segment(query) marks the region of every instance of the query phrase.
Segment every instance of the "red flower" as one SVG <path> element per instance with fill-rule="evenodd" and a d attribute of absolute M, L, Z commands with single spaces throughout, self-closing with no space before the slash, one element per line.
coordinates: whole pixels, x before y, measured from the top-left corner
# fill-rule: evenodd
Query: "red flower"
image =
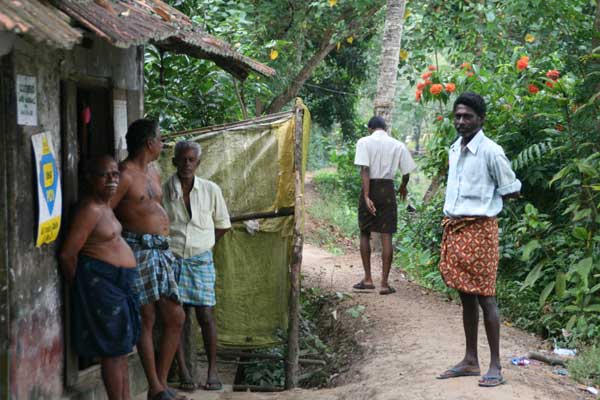
<path fill-rule="evenodd" d="M 422 90 L 416 90 L 415 94 L 415 98 L 416 102 L 419 102 L 421 100 Z"/>
<path fill-rule="evenodd" d="M 557 70 L 550 70 L 546 73 L 546 77 L 553 80 L 554 81 L 558 80 L 560 76 L 560 72 Z"/>
<path fill-rule="evenodd" d="M 535 85 L 533 84 L 529 84 L 528 86 L 528 90 L 530 94 L 535 94 L 539 92 L 539 88 Z"/>
<path fill-rule="evenodd" d="M 432 72 L 426 72 L 421 75 L 422 79 L 426 80 L 427 79 L 431 77 L 432 76 Z"/>
<path fill-rule="evenodd" d="M 440 84 L 432 84 L 429 90 L 432 95 L 439 95 L 443 90 L 443 86 Z"/>
<path fill-rule="evenodd" d="M 554 82 L 552 81 L 546 81 L 545 83 L 548 88 L 553 89 L 554 87 Z"/>
<path fill-rule="evenodd" d="M 432 83 L 433 82 L 429 79 L 427 79 L 423 82 L 427 87 L 427 85 L 431 85 Z"/>
<path fill-rule="evenodd" d="M 426 82 L 421 82 L 417 83 L 417 86 L 416 86 L 418 90 L 420 90 L 424 89 L 427 84 Z"/>
<path fill-rule="evenodd" d="M 471 70 L 471 68 L 472 68 L 470 63 L 466 62 L 465 62 L 460 65 L 460 68 L 467 70 Z"/>
<path fill-rule="evenodd" d="M 528 67 L 529 57 L 525 56 L 523 56 L 517 61 L 516 66 L 519 71 L 526 69 Z"/>
<path fill-rule="evenodd" d="M 467 77 L 471 77 L 475 74 L 472 72 L 468 72 L 467 75 Z"/>
<path fill-rule="evenodd" d="M 437 121 L 443 121 L 443 117 L 442 115 L 438 115 L 436 118 Z"/>
<path fill-rule="evenodd" d="M 436 71 L 437 69 L 437 67 L 433 65 L 431 65 L 428 67 L 429 71 Z"/>
<path fill-rule="evenodd" d="M 447 83 L 445 86 L 446 91 L 450 93 L 451 93 L 455 92 L 456 88 L 456 85 L 453 83 Z"/>

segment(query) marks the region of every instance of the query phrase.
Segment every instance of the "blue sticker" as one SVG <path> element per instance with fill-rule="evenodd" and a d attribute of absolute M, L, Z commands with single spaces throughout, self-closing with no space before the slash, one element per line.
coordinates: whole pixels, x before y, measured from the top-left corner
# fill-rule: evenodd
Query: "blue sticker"
<path fill-rule="evenodd" d="M 42 155 L 40 162 L 40 171 L 39 180 L 43 195 L 49 211 L 49 214 L 52 215 L 57 192 L 58 182 L 58 172 L 55 158 L 52 153 L 47 153 Z"/>

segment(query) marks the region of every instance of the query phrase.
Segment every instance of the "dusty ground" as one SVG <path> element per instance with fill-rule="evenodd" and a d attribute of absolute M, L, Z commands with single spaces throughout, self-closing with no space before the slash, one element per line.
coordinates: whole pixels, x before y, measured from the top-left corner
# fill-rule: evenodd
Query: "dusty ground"
<path fill-rule="evenodd" d="M 522 367 L 510 365 L 510 359 L 541 347 L 541 340 L 522 331 L 506 326 L 502 327 L 502 358 L 507 384 L 496 388 L 479 388 L 476 376 L 439 381 L 435 376 L 462 358 L 464 347 L 460 305 L 447 301 L 443 296 L 428 291 L 406 280 L 400 271 L 394 270 L 390 279 L 398 293 L 386 296 L 379 295 L 377 291 L 352 293 L 352 301 L 364 305 L 367 321 L 362 323 L 364 327 L 355 331 L 356 339 L 364 351 L 362 359 L 356 360 L 348 370 L 338 377 L 339 387 L 319 390 L 305 390 L 268 394 L 223 392 L 219 393 L 196 392 L 189 398 L 206 400 L 213 399 L 264 399 L 367 400 L 430 399 L 543 400 L 552 399 L 569 400 L 593 398 L 568 378 L 553 374 L 554 367 L 538 364 Z M 306 278 L 305 284 L 316 285 L 336 291 L 351 292 L 352 284 L 361 280 L 362 272 L 359 253 L 347 248 L 346 255 L 336 256 L 307 243 L 303 255 L 303 273 Z M 482 371 L 486 370 L 489 354 L 482 326 L 479 341 Z M 380 277 L 380 261 L 374 260 L 374 277 Z M 306 228 L 310 229 L 316 225 L 309 221 Z"/>

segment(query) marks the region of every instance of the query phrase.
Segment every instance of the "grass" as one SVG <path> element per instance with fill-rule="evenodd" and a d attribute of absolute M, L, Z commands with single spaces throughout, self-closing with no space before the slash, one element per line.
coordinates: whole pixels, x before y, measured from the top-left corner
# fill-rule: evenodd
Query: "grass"
<path fill-rule="evenodd" d="M 568 362 L 568 369 L 572 377 L 578 381 L 586 385 L 600 386 L 600 345 L 595 345 L 581 350 L 578 356 L 572 360 Z"/>
<path fill-rule="evenodd" d="M 337 175 L 335 171 L 327 170 L 316 171 L 313 180 L 315 187 L 320 196 L 312 200 L 307 209 L 308 213 L 317 226 L 307 236 L 308 240 L 324 248 L 331 253 L 335 255 L 340 255 L 344 254 L 344 250 L 340 245 L 340 238 L 352 238 L 358 236 L 357 211 L 356 207 L 349 206 L 341 193 L 338 189 Z"/>

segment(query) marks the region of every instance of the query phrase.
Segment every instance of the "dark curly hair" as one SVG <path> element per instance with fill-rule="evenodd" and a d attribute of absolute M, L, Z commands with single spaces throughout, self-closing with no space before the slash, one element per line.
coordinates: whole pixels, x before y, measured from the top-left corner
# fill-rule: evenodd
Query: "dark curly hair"
<path fill-rule="evenodd" d="M 139 119 L 133 122 L 129 127 L 126 134 L 127 149 L 130 156 L 134 156 L 141 151 L 148 140 L 157 136 L 158 128 L 158 123 L 156 120 L 144 118 L 145 119 Z"/>
<path fill-rule="evenodd" d="M 463 92 L 455 101 L 453 107 L 453 111 L 456 111 L 457 106 L 462 104 L 471 108 L 477 113 L 479 117 L 485 117 L 486 113 L 486 106 L 485 101 L 482 96 L 476 93 L 472 92 Z"/>

